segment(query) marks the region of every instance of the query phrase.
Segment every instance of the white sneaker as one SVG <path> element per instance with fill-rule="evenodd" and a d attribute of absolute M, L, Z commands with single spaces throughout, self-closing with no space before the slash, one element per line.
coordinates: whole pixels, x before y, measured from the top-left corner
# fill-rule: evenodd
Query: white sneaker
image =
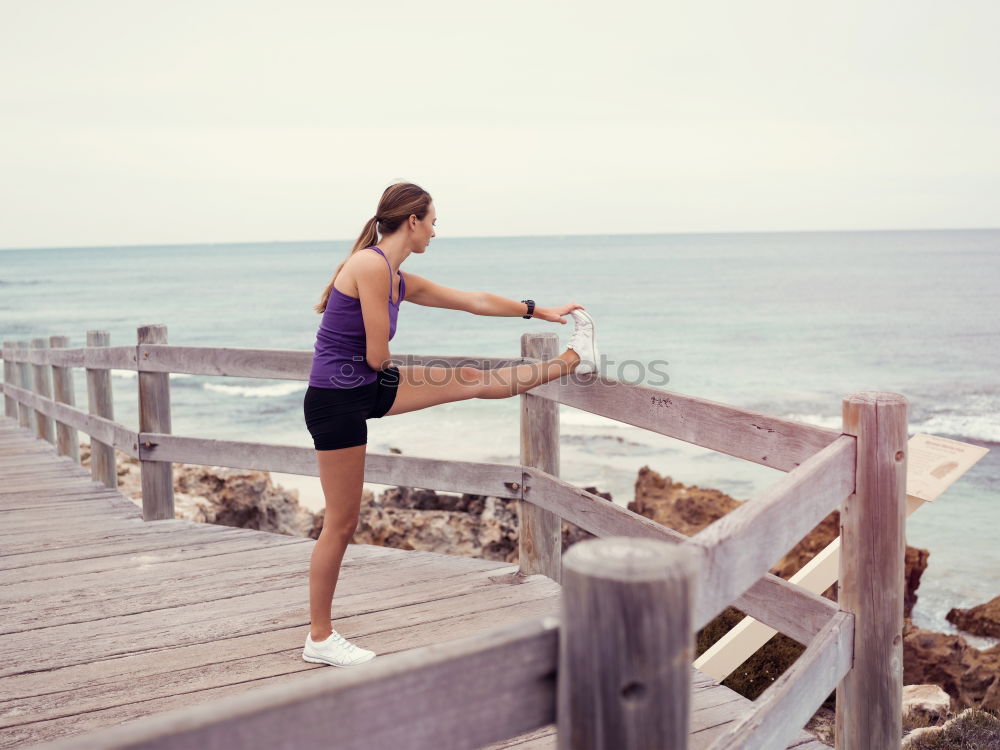
<path fill-rule="evenodd" d="M 582 309 L 574 309 L 570 314 L 574 319 L 576 327 L 567 345 L 568 348 L 573 349 L 582 359 L 574 372 L 584 374 L 596 372 L 600 356 L 597 349 L 594 322 L 591 316 Z"/>
<path fill-rule="evenodd" d="M 353 666 L 367 662 L 375 658 L 376 654 L 372 651 L 360 648 L 344 638 L 335 629 L 328 638 L 319 642 L 312 641 L 311 632 L 307 637 L 301 658 L 308 662 L 321 663 L 336 666 Z"/>

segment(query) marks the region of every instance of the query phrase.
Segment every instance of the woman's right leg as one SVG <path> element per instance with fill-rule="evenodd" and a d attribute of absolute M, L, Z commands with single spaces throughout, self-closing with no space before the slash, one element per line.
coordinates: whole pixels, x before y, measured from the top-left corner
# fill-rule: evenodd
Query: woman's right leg
<path fill-rule="evenodd" d="M 420 365 L 399 367 L 400 379 L 393 404 L 385 416 L 405 413 L 445 403 L 474 398 L 505 398 L 521 394 L 533 388 L 572 372 L 580 362 L 579 354 L 567 348 L 561 355 L 549 360 L 490 370 L 481 370 L 471 367 L 450 368 Z"/>
<path fill-rule="evenodd" d="M 357 526 L 363 488 L 366 444 L 342 449 L 316 451 L 321 483 L 325 497 L 325 510 L 322 530 L 312 552 L 309 578 L 311 634 L 314 641 L 322 641 L 332 633 L 331 606 L 343 558 Z"/>

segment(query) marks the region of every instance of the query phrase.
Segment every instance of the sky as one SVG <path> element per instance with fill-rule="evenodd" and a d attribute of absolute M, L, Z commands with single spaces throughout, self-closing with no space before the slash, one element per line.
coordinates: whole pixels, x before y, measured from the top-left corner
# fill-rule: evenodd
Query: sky
<path fill-rule="evenodd" d="M 798 0 L 744 2 L 648 0 L 468 2 L 180 0 L 0 0 L 0 248 L 336 239 L 357 237 L 388 184 L 403 180 L 423 185 L 436 200 L 438 237 L 651 233 L 1000 227 L 1000 4 L 989 0 L 818 3 Z"/>

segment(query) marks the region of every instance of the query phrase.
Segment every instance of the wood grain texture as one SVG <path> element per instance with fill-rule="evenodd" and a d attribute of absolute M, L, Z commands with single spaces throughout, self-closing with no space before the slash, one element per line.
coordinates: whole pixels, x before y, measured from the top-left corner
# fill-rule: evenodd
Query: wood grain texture
<path fill-rule="evenodd" d="M 656 747 L 683 749 L 687 747 L 691 701 L 691 664 L 694 646 L 692 615 L 696 574 L 694 558 L 682 545 L 671 545 L 657 540 L 620 537 L 578 542 L 568 550 L 564 562 L 558 673 L 557 746 L 564 750 L 637 750 Z"/>
<path fill-rule="evenodd" d="M 901 741 L 903 590 L 904 575 L 907 442 L 907 400 L 897 393 L 867 392 L 850 395 L 843 400 L 843 431 L 857 438 L 857 479 L 854 493 L 845 501 L 841 513 L 841 549 L 838 597 L 840 607 L 855 616 L 854 666 L 837 690 L 836 743 L 837 750 L 861 750 L 865 748 L 899 748 Z"/>
<path fill-rule="evenodd" d="M 569 484 L 538 469 L 525 467 L 523 471 L 523 487 L 526 499 L 557 514 L 598 537 L 625 536 L 660 540 L 676 544 L 688 544 L 690 538 L 643 516 Z M 765 574 L 745 592 L 731 603 L 742 611 L 802 643 L 808 643 L 837 611 L 835 604 L 773 575 Z M 711 618 L 706 615 L 710 607 L 698 604 L 695 613 L 695 630 L 703 627 Z M 704 593 L 699 586 L 697 597 L 714 598 L 711 592 Z"/>
<path fill-rule="evenodd" d="M 75 392 L 72 368 L 54 365 L 51 368 L 53 387 L 53 396 L 55 401 L 73 407 L 75 406 Z M 77 430 L 64 422 L 56 420 L 57 442 L 57 451 L 59 455 L 67 456 L 77 463 L 80 463 L 79 439 Z M 50 348 L 63 348 L 69 346 L 69 338 L 65 336 L 51 336 L 49 340 Z"/>
<path fill-rule="evenodd" d="M 789 471 L 838 438 L 838 431 L 774 417 L 728 405 L 643 385 L 628 384 L 602 376 L 595 376 L 587 383 L 552 381 L 531 390 L 533 395 L 607 417 L 766 466 Z"/>
<path fill-rule="evenodd" d="M 169 374 L 145 371 L 140 368 L 138 375 L 139 433 L 171 434 Z M 171 519 L 175 516 L 172 463 L 168 461 L 156 461 L 144 459 L 140 450 L 141 493 L 143 504 L 143 519 L 148 520 Z M 138 344 L 167 344 L 167 328 L 162 325 L 148 325 L 137 328 Z"/>
<path fill-rule="evenodd" d="M 48 365 L 40 364 L 32 364 L 33 392 L 41 399 L 51 399 L 52 395 L 51 373 Z M 39 438 L 55 444 L 55 429 L 53 419 L 46 414 L 36 410 L 36 430 Z M 40 350 L 48 347 L 48 341 L 43 338 L 35 338 L 30 342 L 33 350 Z"/>
<path fill-rule="evenodd" d="M 15 359 L 32 364 L 57 365 L 64 367 L 81 367 L 91 369 L 111 369 L 136 370 L 136 346 L 115 347 L 89 344 L 89 336 L 86 348 L 53 348 L 41 350 L 30 350 L 26 353 L 15 355 Z M 97 345 L 101 348 L 92 348 Z"/>
<path fill-rule="evenodd" d="M 854 488 L 855 454 L 855 438 L 842 436 L 752 498 L 693 536 L 692 543 L 702 548 L 703 584 L 704 595 L 699 598 L 696 622 L 709 621 L 749 588 L 832 511 L 837 509 Z"/>
<path fill-rule="evenodd" d="M 518 559 L 521 572 L 525 575 L 541 573 L 558 582 L 561 577 L 562 533 L 562 519 L 558 514 L 522 499 L 517 503 L 518 521 Z M 559 448 L 560 431 L 559 424 L 559 405 L 551 401 L 537 398 L 528 392 L 520 395 L 520 459 L 522 465 L 536 467 L 553 476 L 558 476 L 560 459 Z M 521 338 L 521 356 L 544 361 L 559 356 L 559 337 L 553 333 L 524 333 Z"/>
<path fill-rule="evenodd" d="M 368 452 L 365 461 L 365 481 L 381 484 L 433 489 L 440 491 L 480 494 L 509 499 L 519 499 L 521 490 L 513 488 L 521 481 L 520 467 L 515 465 L 455 461 Z M 141 433 L 139 449 L 143 459 L 243 468 L 318 476 L 314 448 L 176 436 L 154 433 Z"/>
<path fill-rule="evenodd" d="M 3 348 L 2 352 L 3 362 L 3 381 L 5 385 L 16 385 L 16 379 L 17 365 L 13 360 L 15 346 L 16 342 L 8 340 L 3 342 Z M 4 400 L 5 408 L 4 412 L 6 417 L 17 420 L 17 402 L 5 393 L 5 398 Z"/>
<path fill-rule="evenodd" d="M 205 375 L 224 375 L 241 377 L 301 380 L 308 380 L 312 362 L 313 351 L 307 350 L 262 349 L 217 347 L 190 347 L 159 345 L 140 345 L 137 349 L 140 370 L 151 372 L 176 372 Z M 402 366 L 423 365 L 456 368 L 462 366 L 472 366 L 482 369 L 507 367 L 527 361 L 523 358 L 506 358 L 408 354 L 392 356 L 393 363 Z"/>
<path fill-rule="evenodd" d="M 114 422 L 113 400 L 110 369 L 96 367 L 86 369 L 88 396 L 88 410 L 91 415 Z M 91 435 L 91 456 L 90 460 L 93 480 L 100 482 L 113 489 L 117 487 L 117 473 L 114 442 L 107 433 L 98 438 L 92 428 L 83 430 Z M 110 346 L 110 333 L 106 331 L 91 330 L 86 332 L 86 344 L 89 349 Z M 77 423 L 78 428 L 84 429 Z"/>
<path fill-rule="evenodd" d="M 31 372 L 31 367 L 26 360 L 26 356 L 29 350 L 29 341 L 21 340 L 16 343 L 14 356 L 17 363 L 17 386 L 25 392 L 32 392 L 33 384 L 33 378 Z M 19 426 L 36 431 L 35 413 L 24 400 L 19 400 Z"/>
<path fill-rule="evenodd" d="M 134 457 L 138 457 L 138 433 L 132 431 L 108 418 L 86 413 L 74 407 L 48 399 L 44 399 L 36 394 L 14 387 L 8 390 L 18 401 L 29 405 L 34 411 L 51 417 L 60 422 L 73 427 L 91 436 L 92 457 L 96 446 L 109 446 Z M 103 447 L 97 448 L 99 466 L 103 460 Z"/>

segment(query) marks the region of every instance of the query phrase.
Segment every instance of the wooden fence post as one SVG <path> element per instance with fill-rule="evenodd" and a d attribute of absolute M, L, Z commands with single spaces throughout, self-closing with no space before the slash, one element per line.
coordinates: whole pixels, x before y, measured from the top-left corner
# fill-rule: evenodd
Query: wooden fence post
<path fill-rule="evenodd" d="M 519 572 L 523 575 L 542 573 L 558 583 L 561 579 L 562 521 L 559 516 L 521 499 L 517 504 L 518 512 L 518 556 Z M 559 475 L 559 404 L 533 395 L 529 392 L 520 395 L 521 416 L 520 423 L 520 458 L 522 465 L 535 467 L 555 476 Z M 556 333 L 524 333 L 521 338 L 521 356 L 546 361 L 559 355 L 559 341 Z"/>
<path fill-rule="evenodd" d="M 52 394 L 50 366 L 42 364 L 32 364 L 34 392 L 44 398 L 51 399 Z M 36 425 L 38 437 L 55 445 L 55 432 L 53 418 L 41 412 L 36 412 Z M 36 338 L 31 341 L 33 349 L 48 349 L 48 341 L 43 338 Z"/>
<path fill-rule="evenodd" d="M 73 371 L 71 367 L 52 365 L 52 375 L 54 399 L 59 402 L 71 406 L 75 406 L 75 395 L 73 379 Z M 57 454 L 68 456 L 76 463 L 80 464 L 80 457 L 78 435 L 76 428 L 71 427 L 56 420 L 57 444 Z M 69 348 L 69 336 L 50 336 L 49 343 L 52 348 Z"/>
<path fill-rule="evenodd" d="M 841 537 L 839 607 L 855 616 L 854 664 L 837 689 L 835 740 L 837 750 L 862 750 L 868 748 L 900 748 L 902 732 L 902 650 L 907 444 L 907 403 L 905 397 L 895 393 L 867 392 L 850 395 L 843 400 L 843 433 L 857 437 L 856 491 L 845 500 L 841 510 Z"/>
<path fill-rule="evenodd" d="M 31 365 L 24 360 L 17 364 L 18 387 L 28 391 L 33 391 Z M 36 423 L 34 410 L 26 404 L 19 403 L 19 426 L 24 427 L 34 432 Z M 25 340 L 17 341 L 18 356 L 26 357 L 29 350 L 29 342 Z"/>
<path fill-rule="evenodd" d="M 692 623 L 695 564 L 689 549 L 657 540 L 629 537 L 610 537 L 577 542 L 566 552 L 563 574 L 559 663 L 557 679 L 557 745 L 560 750 L 634 750 L 654 748 L 684 750 L 687 746 L 690 715 L 692 663 L 694 648 Z"/>
<path fill-rule="evenodd" d="M 172 462 L 145 460 L 144 456 L 150 445 L 140 433 L 171 433 L 169 372 L 144 372 L 140 370 L 138 375 L 139 423 L 139 445 L 142 493 L 143 517 L 145 521 L 175 518 L 172 470 Z M 162 325 L 148 325 L 137 328 L 138 344 L 167 344 L 167 327 Z M 142 366 L 141 357 L 137 365 Z"/>
<path fill-rule="evenodd" d="M 10 359 L 14 353 L 15 341 L 3 341 L 3 356 L 4 364 L 3 371 L 4 383 L 13 386 L 17 387 L 17 365 Z M 17 405 L 17 401 L 8 395 L 5 395 L 5 416 L 12 419 L 17 419 L 18 412 Z"/>
<path fill-rule="evenodd" d="M 90 414 L 113 420 L 113 400 L 110 370 L 106 368 L 100 369 L 87 368 L 88 406 Z M 91 453 L 90 460 L 93 480 L 100 482 L 111 488 L 117 488 L 117 475 L 115 451 L 113 446 L 103 443 L 90 436 Z M 87 347 L 110 346 L 110 332 L 91 330 L 86 333 Z"/>

